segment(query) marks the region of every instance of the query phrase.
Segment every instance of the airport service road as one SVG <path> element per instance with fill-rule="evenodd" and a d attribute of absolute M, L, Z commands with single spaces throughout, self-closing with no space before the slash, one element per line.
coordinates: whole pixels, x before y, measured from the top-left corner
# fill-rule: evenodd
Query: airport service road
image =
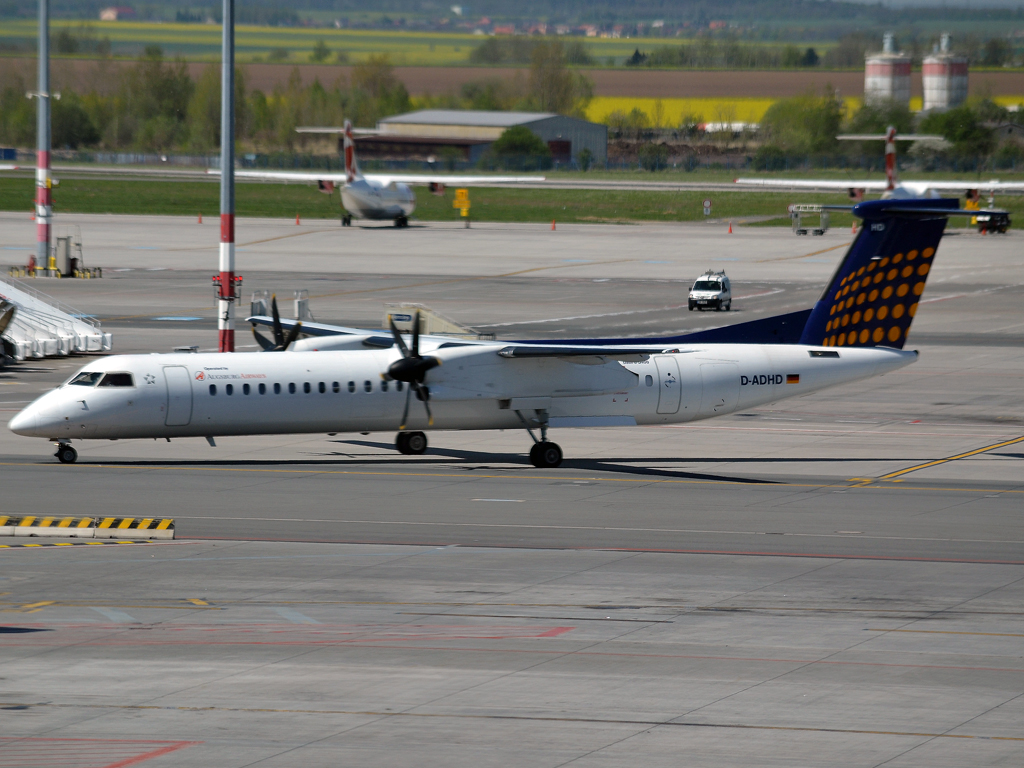
<path fill-rule="evenodd" d="M 1024 763 L 1021 588 L 1024 566 L 973 564 L 490 548 L 237 542 L 180 542 L 8 550 L 2 556 L 0 647 L 4 658 L 0 765 L 163 766 L 446 766 L 716 766 L 1004 766 Z"/>

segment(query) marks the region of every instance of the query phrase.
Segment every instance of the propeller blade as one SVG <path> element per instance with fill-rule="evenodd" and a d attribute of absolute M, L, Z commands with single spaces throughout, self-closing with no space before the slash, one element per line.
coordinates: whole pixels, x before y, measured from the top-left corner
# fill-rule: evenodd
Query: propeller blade
<path fill-rule="evenodd" d="M 412 355 L 415 359 L 420 357 L 419 350 L 420 312 L 418 309 L 415 314 L 412 332 Z"/>
<path fill-rule="evenodd" d="M 394 322 L 389 315 L 389 325 L 396 343 L 399 348 L 403 358 L 409 358 L 410 354 L 409 350 L 404 341 Z"/>
<path fill-rule="evenodd" d="M 403 413 L 399 429 L 400 431 L 406 428 L 412 390 L 413 389 L 409 388 L 406 395 Z"/>
<path fill-rule="evenodd" d="M 280 348 L 284 348 L 284 336 L 280 320 L 279 312 L 276 300 L 276 293 L 272 297 L 272 304 L 273 332 L 275 345 Z"/>
<path fill-rule="evenodd" d="M 252 327 L 253 334 L 257 342 L 263 351 L 271 351 L 275 349 L 275 344 L 270 340 L 261 335 L 257 330 L 255 326 Z"/>
<path fill-rule="evenodd" d="M 417 393 L 418 398 L 423 402 L 428 418 L 428 426 L 433 426 L 433 417 L 428 403 L 429 397 L 429 391 L 417 381 L 411 382 L 411 387 L 414 387 Z"/>
<path fill-rule="evenodd" d="M 287 337 L 285 339 L 283 345 L 279 351 L 284 351 L 297 339 L 302 327 L 301 321 L 298 321 L 290 330 Z"/>

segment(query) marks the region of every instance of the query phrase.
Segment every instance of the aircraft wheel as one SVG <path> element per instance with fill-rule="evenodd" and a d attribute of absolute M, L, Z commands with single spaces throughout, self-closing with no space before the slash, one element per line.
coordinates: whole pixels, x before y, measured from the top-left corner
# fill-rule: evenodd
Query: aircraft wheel
<path fill-rule="evenodd" d="M 342 226 L 346 227 L 350 227 L 352 223 L 352 217 L 349 215 L 345 215 L 342 220 Z"/>
<path fill-rule="evenodd" d="M 409 433 L 405 432 L 399 432 L 396 436 L 395 445 L 397 450 L 402 454 L 408 455 L 410 452 L 408 443 Z"/>
<path fill-rule="evenodd" d="M 557 467 L 561 464 L 563 457 L 561 449 L 558 445 L 552 442 L 544 441 L 545 442 L 535 443 L 530 451 L 530 460 L 533 465 L 538 468 L 552 468 Z"/>
<path fill-rule="evenodd" d="M 55 455 L 61 463 L 69 464 L 76 463 L 78 456 L 77 451 L 69 445 L 60 445 Z"/>
<path fill-rule="evenodd" d="M 407 453 L 414 455 L 419 455 L 424 454 L 428 446 L 428 440 L 426 435 L 422 432 L 417 431 L 408 433 L 406 441 L 407 449 Z"/>

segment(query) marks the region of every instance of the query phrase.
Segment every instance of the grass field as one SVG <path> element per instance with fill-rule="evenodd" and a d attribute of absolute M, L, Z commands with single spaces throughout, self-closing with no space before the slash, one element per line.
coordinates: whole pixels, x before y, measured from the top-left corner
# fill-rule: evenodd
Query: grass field
<path fill-rule="evenodd" d="M 710 194 L 701 192 L 481 189 L 470 190 L 472 220 L 501 222 L 624 223 L 639 221 L 696 221 L 704 219 L 701 202 Z M 194 216 L 202 215 L 212 224 L 219 212 L 219 186 L 209 182 L 166 182 L 65 179 L 53 192 L 55 214 L 76 213 L 158 214 Z M 339 217 L 338 194 L 327 197 L 308 185 L 240 184 L 236 185 L 236 211 L 239 216 L 334 219 Z M 732 219 L 738 227 L 746 217 L 780 216 L 779 223 L 789 225 L 785 207 L 794 200 L 792 193 L 728 192 L 713 194 L 715 219 Z M 27 226 L 32 206 L 33 180 L 25 177 L 0 179 L 0 210 L 25 212 Z M 413 218 L 429 221 L 459 220 L 459 212 L 452 208 L 453 192 L 441 198 L 417 187 L 417 208 Z M 801 195 L 801 201 L 845 203 L 845 195 Z"/>
<path fill-rule="evenodd" d="M 483 36 L 463 33 L 422 32 L 290 27 L 267 27 L 236 25 L 236 55 L 240 63 L 263 60 L 275 49 L 288 50 L 287 62 L 306 63 L 317 40 L 323 39 L 333 53 L 344 51 L 354 63 L 373 53 L 388 53 L 396 65 L 421 66 L 447 66 L 468 64 L 468 52 L 482 42 Z M 105 22 L 93 21 L 85 25 L 97 39 L 109 38 L 114 54 L 135 56 L 148 44 L 159 44 L 167 55 L 180 55 L 191 60 L 220 60 L 220 25 L 135 22 L 129 21 Z M 637 48 L 648 50 L 678 41 L 661 38 L 603 39 L 589 37 L 584 43 L 600 65 L 605 64 L 608 57 L 614 57 L 619 64 Z M 5 20 L 0 31 L 0 42 L 25 45 L 35 42 L 37 25 L 34 20 Z M 53 35 L 64 27 L 77 33 L 83 25 L 80 21 L 58 19 L 50 21 Z M 835 43 L 815 43 L 820 54 Z"/>
<path fill-rule="evenodd" d="M 557 223 L 628 223 L 646 221 L 703 221 L 702 200 L 713 199 L 713 219 L 732 222 L 736 225 L 789 226 L 787 206 L 794 202 L 848 205 L 847 195 L 780 192 L 622 191 L 471 188 L 471 218 L 475 221 Z M 201 215 L 212 225 L 219 213 L 219 185 L 214 182 L 160 182 L 125 180 L 66 179 L 53 191 L 55 216 L 63 213 Z M 252 183 L 236 184 L 236 214 L 240 216 L 316 219 L 337 219 L 341 216 L 338 195 L 325 196 L 311 186 Z M 24 211 L 28 227 L 35 182 L 29 177 L 0 179 L 0 211 Z M 453 191 L 443 196 L 430 195 L 424 188 L 416 188 L 417 208 L 413 218 L 426 221 L 458 221 L 460 212 L 452 208 Z M 1024 217 L 1024 196 L 1002 196 L 998 203 L 1017 219 Z M 852 221 L 849 213 L 832 213 L 832 226 L 849 227 Z"/>

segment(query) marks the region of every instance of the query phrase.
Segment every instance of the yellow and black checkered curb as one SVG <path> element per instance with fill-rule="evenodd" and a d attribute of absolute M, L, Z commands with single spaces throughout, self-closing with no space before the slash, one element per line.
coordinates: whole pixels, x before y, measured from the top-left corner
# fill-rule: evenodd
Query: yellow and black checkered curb
<path fill-rule="evenodd" d="M 99 538 L 148 539 L 174 539 L 174 520 L 167 518 L 121 518 L 113 517 L 103 518 L 81 517 L 31 516 L 14 516 L 0 515 L 0 536 L 46 536 L 76 538 Z"/>
<path fill-rule="evenodd" d="M 5 544 L 0 544 L 0 549 L 19 548 L 37 548 L 60 547 L 87 546 L 121 545 L 142 544 L 148 544 L 151 542 L 140 540 L 111 540 L 107 541 L 91 541 L 69 542 L 33 543 Z"/>

